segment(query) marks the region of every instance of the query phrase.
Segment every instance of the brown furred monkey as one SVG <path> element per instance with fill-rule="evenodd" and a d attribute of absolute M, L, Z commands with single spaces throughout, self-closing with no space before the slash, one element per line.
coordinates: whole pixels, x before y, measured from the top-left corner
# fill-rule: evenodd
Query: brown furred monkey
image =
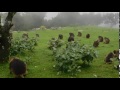
<path fill-rule="evenodd" d="M 105 44 L 109 44 L 110 40 L 109 38 L 105 37 L 104 38 L 104 42 Z"/>
<path fill-rule="evenodd" d="M 74 41 L 74 33 L 69 33 L 68 43 L 69 42 Z"/>
<path fill-rule="evenodd" d="M 90 38 L 90 34 L 88 34 L 87 33 L 86 38 Z"/>
<path fill-rule="evenodd" d="M 11 58 L 13 59 L 10 59 L 9 67 L 10 71 L 10 75 L 12 72 L 15 76 L 15 78 L 24 78 L 24 76 L 25 76 L 27 71 L 27 67 L 25 63 L 21 60 L 16 58 Z"/>
<path fill-rule="evenodd" d="M 99 43 L 98 39 L 97 41 L 94 41 L 93 45 L 94 47 L 98 47 Z"/>
<path fill-rule="evenodd" d="M 81 37 L 82 35 L 81 31 L 80 33 L 79 31 L 77 36 Z"/>
<path fill-rule="evenodd" d="M 98 36 L 98 38 L 99 42 L 103 42 L 103 37 L 102 36 Z"/>
<path fill-rule="evenodd" d="M 120 58 L 119 57 L 119 50 L 114 50 L 113 53 L 114 53 L 114 57 Z"/>
<path fill-rule="evenodd" d="M 112 63 L 112 60 L 109 60 L 114 57 L 114 54 L 111 52 L 106 56 L 105 61 L 107 63 Z"/>
<path fill-rule="evenodd" d="M 63 35 L 61 34 L 59 34 L 58 39 L 63 39 Z"/>
<path fill-rule="evenodd" d="M 72 36 L 71 36 L 68 38 L 68 42 L 74 41 L 74 37 Z"/>
<path fill-rule="evenodd" d="M 69 35 L 74 37 L 74 33 L 69 33 Z"/>
<path fill-rule="evenodd" d="M 28 33 L 23 33 L 22 38 L 29 38 L 28 35 Z"/>
<path fill-rule="evenodd" d="M 39 37 L 39 34 L 36 34 L 36 37 Z"/>

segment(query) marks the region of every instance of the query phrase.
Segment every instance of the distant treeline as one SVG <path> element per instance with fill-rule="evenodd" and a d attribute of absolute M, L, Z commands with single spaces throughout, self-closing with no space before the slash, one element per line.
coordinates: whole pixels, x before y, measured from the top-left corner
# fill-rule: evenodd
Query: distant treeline
<path fill-rule="evenodd" d="M 45 26 L 46 28 L 55 27 L 59 27 L 72 26 L 76 26 L 80 25 L 78 26 L 87 25 L 100 25 L 102 23 L 106 24 L 110 24 L 111 27 L 119 23 L 119 13 L 112 13 L 100 14 L 96 14 L 93 12 L 92 12 L 88 14 L 81 14 L 77 12 L 62 12 L 58 13 L 58 15 L 50 20 L 48 20 L 44 19 L 47 13 L 48 12 L 27 12 L 23 13 L 17 12 L 17 13 L 13 19 L 13 21 L 14 25 L 12 29 L 15 30 L 29 30 L 35 28 L 39 28 L 41 26 Z M 6 15 L 6 13 L 3 13 L 2 15 L 3 19 Z"/>

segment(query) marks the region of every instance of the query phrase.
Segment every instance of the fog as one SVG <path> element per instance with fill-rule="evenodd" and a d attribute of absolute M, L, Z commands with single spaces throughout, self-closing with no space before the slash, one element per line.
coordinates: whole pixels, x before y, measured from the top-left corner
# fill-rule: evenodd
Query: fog
<path fill-rule="evenodd" d="M 59 12 L 47 12 L 45 19 L 49 20 L 58 15 Z M 113 13 L 119 13 L 117 12 L 91 12 L 95 14 L 101 14 L 104 15 L 102 14 Z M 90 12 L 78 12 L 81 14 L 87 14 L 92 13 Z"/>
<path fill-rule="evenodd" d="M 13 29 L 17 30 L 28 29 L 38 28 L 43 25 L 44 26 L 48 27 L 47 28 L 53 27 L 57 27 L 74 26 L 81 26 L 94 25 L 102 27 L 119 28 L 119 12 L 16 12 L 18 13 L 14 16 L 13 21 L 14 25 Z M 7 15 L 7 13 L 5 12 L 1 12 L 0 14 L 2 17 L 2 25 L 4 22 L 5 18 Z"/>

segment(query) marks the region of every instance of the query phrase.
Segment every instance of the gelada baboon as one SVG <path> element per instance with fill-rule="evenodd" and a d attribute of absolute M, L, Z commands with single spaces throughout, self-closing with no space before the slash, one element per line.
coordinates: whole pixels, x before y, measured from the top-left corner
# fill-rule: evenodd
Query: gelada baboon
<path fill-rule="evenodd" d="M 119 50 L 114 50 L 113 53 L 114 53 L 114 57 L 117 57 L 119 60 Z"/>
<path fill-rule="evenodd" d="M 68 42 L 74 41 L 74 34 L 73 33 L 69 33 L 70 37 L 69 35 Z"/>
<path fill-rule="evenodd" d="M 61 34 L 59 34 L 58 39 L 63 39 L 63 35 Z"/>
<path fill-rule="evenodd" d="M 87 33 L 86 38 L 90 38 L 90 34 L 88 34 Z"/>
<path fill-rule="evenodd" d="M 80 33 L 79 31 L 77 36 L 81 37 L 82 35 L 81 31 Z"/>
<path fill-rule="evenodd" d="M 99 42 L 103 42 L 103 37 L 102 36 L 98 36 L 98 38 Z"/>
<path fill-rule="evenodd" d="M 98 39 L 97 41 L 94 41 L 93 45 L 94 47 L 98 47 L 99 43 Z"/>
<path fill-rule="evenodd" d="M 106 56 L 105 61 L 107 63 L 112 63 L 111 57 L 112 59 L 114 57 L 114 54 L 111 52 Z"/>
<path fill-rule="evenodd" d="M 39 34 L 36 34 L 36 37 L 39 37 Z"/>
<path fill-rule="evenodd" d="M 55 40 L 55 38 L 51 38 L 51 40 Z"/>
<path fill-rule="evenodd" d="M 26 68 L 27 70 L 26 65 L 22 60 L 15 58 L 11 58 L 13 59 L 10 59 L 9 67 L 10 71 L 10 75 L 12 72 L 15 76 L 15 78 L 24 78 L 24 77 L 26 74 L 27 71 Z"/>
<path fill-rule="evenodd" d="M 74 33 L 69 33 L 69 35 L 74 37 Z"/>
<path fill-rule="evenodd" d="M 28 33 L 23 33 L 22 38 L 29 38 L 28 35 Z"/>
<path fill-rule="evenodd" d="M 74 37 L 73 36 L 69 36 L 68 41 L 69 42 L 74 41 Z"/>
<path fill-rule="evenodd" d="M 105 44 L 109 44 L 110 40 L 109 38 L 105 37 L 104 38 L 104 42 Z"/>

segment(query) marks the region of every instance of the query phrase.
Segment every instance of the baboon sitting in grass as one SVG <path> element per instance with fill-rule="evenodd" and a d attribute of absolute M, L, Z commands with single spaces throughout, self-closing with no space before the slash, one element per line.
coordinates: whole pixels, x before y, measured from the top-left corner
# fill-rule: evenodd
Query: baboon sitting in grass
<path fill-rule="evenodd" d="M 22 38 L 29 38 L 28 35 L 28 33 L 24 33 L 22 36 Z"/>
<path fill-rule="evenodd" d="M 114 50 L 113 53 L 114 53 L 114 57 L 117 57 L 119 60 L 119 50 Z"/>
<path fill-rule="evenodd" d="M 110 40 L 109 38 L 105 37 L 104 39 L 104 43 L 107 44 L 109 44 Z"/>
<path fill-rule="evenodd" d="M 26 68 L 27 70 L 26 65 L 22 60 L 15 58 L 11 58 L 13 59 L 10 59 L 9 67 L 10 71 L 10 75 L 12 72 L 15 76 L 15 78 L 24 78 L 24 77 L 26 74 L 27 71 Z"/>
<path fill-rule="evenodd" d="M 90 34 L 88 34 L 87 33 L 86 38 L 90 38 Z"/>
<path fill-rule="evenodd" d="M 93 45 L 94 47 L 98 47 L 99 43 L 98 39 L 97 41 L 94 41 Z"/>
<path fill-rule="evenodd" d="M 98 36 L 98 38 L 99 42 L 103 42 L 103 37 L 102 36 Z"/>
<path fill-rule="evenodd" d="M 63 39 L 63 35 L 61 34 L 59 34 L 58 39 Z"/>
<path fill-rule="evenodd" d="M 77 36 L 81 37 L 82 35 L 81 31 L 80 33 L 79 31 Z"/>
<path fill-rule="evenodd" d="M 69 33 L 69 35 L 74 37 L 74 33 Z"/>
<path fill-rule="evenodd" d="M 36 37 L 39 37 L 39 34 L 36 34 Z"/>
<path fill-rule="evenodd" d="M 74 37 L 72 36 L 71 36 L 68 38 L 68 42 L 74 41 Z"/>
<path fill-rule="evenodd" d="M 107 63 L 112 63 L 111 57 L 112 59 L 114 57 L 114 54 L 111 52 L 106 56 L 105 61 Z"/>

